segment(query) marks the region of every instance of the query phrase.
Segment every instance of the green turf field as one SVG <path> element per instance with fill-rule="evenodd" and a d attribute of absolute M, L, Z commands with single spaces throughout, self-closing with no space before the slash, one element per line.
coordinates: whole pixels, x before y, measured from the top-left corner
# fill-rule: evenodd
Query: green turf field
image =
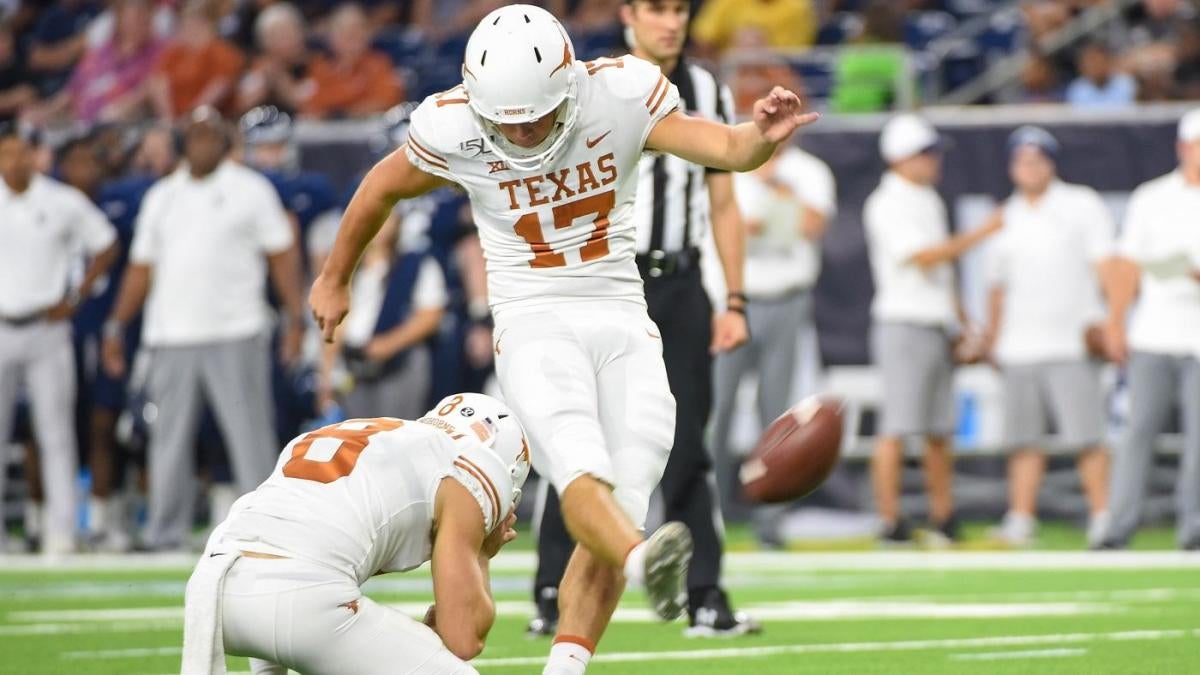
<path fill-rule="evenodd" d="M 733 552 L 727 562 L 727 581 L 738 604 L 756 614 L 766 626 L 762 635 L 715 641 L 684 639 L 680 624 L 664 625 L 651 621 L 643 601 L 634 593 L 626 598 L 589 673 L 705 674 L 878 673 L 1087 673 L 1200 673 L 1200 556 L 1163 551 L 1090 554 L 1072 551 L 1006 552 L 792 552 L 780 554 Z M 0 558 L 0 673 L 28 675 L 68 673 L 155 674 L 178 672 L 182 593 L 187 571 L 184 557 L 124 558 L 80 556 L 56 569 L 39 569 L 36 558 Z M 477 666 L 482 674 L 538 673 L 549 643 L 524 638 L 532 557 L 527 550 L 503 552 L 494 575 L 499 618 Z M 378 577 L 366 587 L 371 596 L 420 616 L 431 595 L 426 572 Z M 230 671 L 246 671 L 245 659 L 230 658 Z"/>

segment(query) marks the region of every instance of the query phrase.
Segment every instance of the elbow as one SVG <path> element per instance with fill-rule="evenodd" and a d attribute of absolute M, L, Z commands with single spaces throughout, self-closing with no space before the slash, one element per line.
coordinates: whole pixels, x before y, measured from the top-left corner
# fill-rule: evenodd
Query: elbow
<path fill-rule="evenodd" d="M 483 639 L 478 636 L 464 634 L 456 636 L 448 635 L 443 637 L 447 649 L 458 658 L 464 661 L 468 661 L 476 657 L 483 651 L 484 643 Z"/>

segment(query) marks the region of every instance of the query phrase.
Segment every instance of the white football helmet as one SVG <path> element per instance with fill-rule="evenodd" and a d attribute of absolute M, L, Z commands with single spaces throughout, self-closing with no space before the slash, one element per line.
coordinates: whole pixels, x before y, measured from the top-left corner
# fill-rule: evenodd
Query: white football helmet
<path fill-rule="evenodd" d="M 493 11 L 485 17 L 471 35 L 466 47 L 462 71 L 464 83 L 477 126 L 488 148 L 507 163 L 520 170 L 535 171 L 547 167 L 573 134 L 579 117 L 574 48 L 565 30 L 553 15 L 541 8 L 529 5 L 510 5 Z M 556 111 L 557 122 L 547 138 L 536 147 L 524 148 L 510 142 L 500 131 L 496 124 L 519 124 L 531 122 Z"/>
<path fill-rule="evenodd" d="M 453 430 L 460 439 L 463 449 L 458 458 L 466 458 L 468 466 L 482 471 L 496 489 L 501 512 L 494 514 L 495 522 L 489 524 L 494 528 L 521 500 L 523 487 L 531 468 L 529 447 L 523 427 L 512 412 L 501 401 L 479 393 L 461 393 L 444 398 L 418 421 Z"/>

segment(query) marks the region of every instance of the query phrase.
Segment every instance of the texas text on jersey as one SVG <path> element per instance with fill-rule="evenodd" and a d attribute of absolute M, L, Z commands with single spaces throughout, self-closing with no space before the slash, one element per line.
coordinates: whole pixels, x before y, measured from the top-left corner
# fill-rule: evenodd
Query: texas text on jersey
<path fill-rule="evenodd" d="M 468 93 L 463 85 L 427 98 L 414 112 L 406 151 L 409 160 L 423 171 L 459 183 L 470 195 L 488 266 L 489 300 L 498 312 L 509 307 L 585 297 L 643 301 L 642 283 L 635 265 L 635 227 L 630 217 L 636 189 L 637 164 L 653 126 L 678 107 L 678 92 L 655 65 L 632 56 L 583 62 L 564 59 L 562 67 L 575 69 L 578 91 L 579 119 L 549 169 L 522 171 L 488 151 L 468 104 Z"/>

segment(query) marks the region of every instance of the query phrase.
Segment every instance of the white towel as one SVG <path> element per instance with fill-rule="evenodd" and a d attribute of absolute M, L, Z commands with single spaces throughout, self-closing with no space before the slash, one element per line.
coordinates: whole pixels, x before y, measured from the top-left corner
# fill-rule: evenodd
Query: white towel
<path fill-rule="evenodd" d="M 240 556 L 240 550 L 211 546 L 203 554 L 188 582 L 185 594 L 185 620 L 181 675 L 226 675 L 223 638 L 221 601 L 225 577 L 232 566 Z"/>

